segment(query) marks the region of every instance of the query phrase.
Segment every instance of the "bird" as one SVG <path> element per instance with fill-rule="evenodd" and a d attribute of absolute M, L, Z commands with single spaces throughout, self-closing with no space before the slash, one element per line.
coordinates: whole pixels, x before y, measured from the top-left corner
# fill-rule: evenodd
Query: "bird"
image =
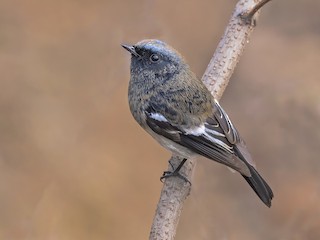
<path fill-rule="evenodd" d="M 184 158 L 178 167 L 169 176 L 176 175 L 184 162 L 189 158 L 201 156 L 222 164 L 240 173 L 266 206 L 271 207 L 271 201 L 274 195 L 271 188 L 258 172 L 244 141 L 226 113 L 219 103 L 211 94 L 202 81 L 197 78 L 184 58 L 179 52 L 165 42 L 155 39 L 146 39 L 134 44 L 121 44 L 131 54 L 130 77 L 128 92 L 128 100 L 131 113 L 138 124 L 165 148 L 175 156 L 180 156 Z"/>

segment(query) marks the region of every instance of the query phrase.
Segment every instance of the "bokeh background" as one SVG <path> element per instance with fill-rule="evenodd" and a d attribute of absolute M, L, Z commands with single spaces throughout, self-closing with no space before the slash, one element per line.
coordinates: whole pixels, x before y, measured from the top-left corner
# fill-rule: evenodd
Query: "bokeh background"
<path fill-rule="evenodd" d="M 67 0 L 61 1 L 39 0 L 0 0 L 0 239 L 8 240 L 25 239 L 57 239 L 61 240 L 78 239 L 147 239 L 162 184 L 158 179 L 166 167 L 170 154 L 139 128 L 130 115 L 127 103 L 127 88 L 129 77 L 129 55 L 120 47 L 120 43 L 134 43 L 145 38 L 158 38 L 166 41 L 182 52 L 197 75 L 201 77 L 230 17 L 236 1 L 192 0 L 188 1 L 152 0 L 127 1 L 105 0 Z M 266 208 L 240 176 L 217 164 L 203 159 L 199 160 L 193 182 L 192 192 L 185 205 L 176 239 L 240 239 L 253 240 L 257 239 L 276 240 L 320 239 L 320 73 L 320 1 L 273 1 L 264 7 L 256 29 L 221 101 L 224 107 L 245 139 L 261 173 L 273 188 L 275 194 L 272 209 Z"/>

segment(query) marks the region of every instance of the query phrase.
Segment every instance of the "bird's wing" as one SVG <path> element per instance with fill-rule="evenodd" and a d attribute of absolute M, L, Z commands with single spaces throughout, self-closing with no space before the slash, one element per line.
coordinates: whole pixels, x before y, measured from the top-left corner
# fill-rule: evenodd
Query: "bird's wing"
<path fill-rule="evenodd" d="M 255 163 L 252 158 L 246 146 L 246 145 L 245 141 L 241 138 L 237 130 L 233 125 L 231 121 L 226 113 L 217 101 L 215 99 L 214 104 L 214 117 L 223 131 L 227 139 L 230 143 L 235 145 L 236 149 L 251 166 L 255 167 Z"/>
<path fill-rule="evenodd" d="M 244 175 L 249 176 L 251 175 L 248 167 L 245 162 L 236 155 L 237 148 L 235 148 L 236 144 L 240 144 L 241 140 L 237 131 L 234 127 L 226 114 L 216 101 L 214 108 L 214 112 L 213 116 L 208 118 L 206 122 L 192 128 L 187 128 L 171 123 L 165 116 L 160 113 L 156 112 L 154 108 L 148 108 L 146 112 L 146 121 L 149 127 L 156 133 L 171 140 L 172 141 L 189 149 L 198 154 L 223 164 L 239 172 Z"/>

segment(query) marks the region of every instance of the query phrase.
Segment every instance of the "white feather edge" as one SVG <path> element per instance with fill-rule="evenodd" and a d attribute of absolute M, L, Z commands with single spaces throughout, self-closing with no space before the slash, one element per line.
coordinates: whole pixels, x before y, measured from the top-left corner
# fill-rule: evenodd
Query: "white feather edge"
<path fill-rule="evenodd" d="M 220 140 L 216 138 L 215 138 L 208 134 L 209 133 L 213 135 L 224 137 L 225 137 L 225 135 L 213 130 L 206 128 L 204 124 L 201 125 L 196 127 L 195 127 L 187 129 L 183 129 L 184 133 L 188 135 L 200 136 L 202 135 L 203 136 L 212 142 L 218 145 L 222 146 L 231 153 L 233 152 L 231 147 Z M 152 113 L 151 112 L 150 117 L 158 121 L 167 122 L 169 121 L 161 114 L 157 113 Z"/>

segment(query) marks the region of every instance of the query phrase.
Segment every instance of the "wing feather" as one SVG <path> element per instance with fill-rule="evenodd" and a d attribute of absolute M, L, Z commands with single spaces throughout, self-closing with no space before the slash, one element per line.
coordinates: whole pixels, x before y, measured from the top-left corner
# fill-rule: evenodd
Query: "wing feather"
<path fill-rule="evenodd" d="M 227 140 L 232 144 L 236 145 L 237 149 L 241 154 L 244 160 L 248 162 L 250 165 L 255 167 L 255 163 L 252 158 L 248 150 L 244 141 L 240 136 L 237 130 L 233 125 L 230 119 L 226 113 L 217 101 L 215 99 L 214 104 L 214 115 L 225 135 Z"/>
<path fill-rule="evenodd" d="M 184 129 L 180 126 L 176 126 L 172 124 L 162 115 L 158 113 L 153 113 L 150 108 L 146 113 L 146 121 L 148 126 L 156 133 L 180 145 L 189 149 L 198 154 L 223 164 L 245 175 L 250 176 L 250 171 L 246 164 L 236 156 L 233 148 L 233 144 L 230 143 L 226 137 L 218 121 L 212 118 L 202 125 L 191 129 Z"/>

